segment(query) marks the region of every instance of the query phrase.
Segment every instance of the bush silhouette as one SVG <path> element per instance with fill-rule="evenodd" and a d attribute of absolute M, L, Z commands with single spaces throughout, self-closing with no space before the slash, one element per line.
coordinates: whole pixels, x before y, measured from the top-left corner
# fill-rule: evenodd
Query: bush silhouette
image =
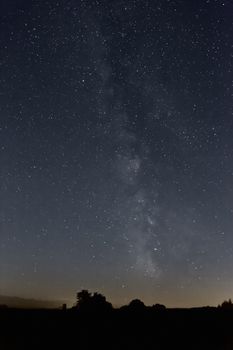
<path fill-rule="evenodd" d="M 158 303 L 154 305 L 151 307 L 155 310 L 162 311 L 162 310 L 166 310 L 166 306 L 162 304 L 158 304 Z"/>

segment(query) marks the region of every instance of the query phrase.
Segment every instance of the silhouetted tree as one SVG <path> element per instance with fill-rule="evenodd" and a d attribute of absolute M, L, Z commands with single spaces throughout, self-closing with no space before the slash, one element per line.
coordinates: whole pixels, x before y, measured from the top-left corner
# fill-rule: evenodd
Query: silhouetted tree
<path fill-rule="evenodd" d="M 161 311 L 162 310 L 166 310 L 166 306 L 162 304 L 158 304 L 158 303 L 154 305 L 151 307 L 155 310 Z"/>
<path fill-rule="evenodd" d="M 105 296 L 102 295 L 102 294 L 95 292 L 92 297 L 92 307 L 99 310 L 110 310 L 112 307 L 111 303 L 107 302 Z"/>
<path fill-rule="evenodd" d="M 83 290 L 77 293 L 77 303 L 80 304 L 85 303 L 90 300 L 91 296 L 91 292 L 90 294 L 88 290 Z"/>
<path fill-rule="evenodd" d="M 79 310 L 88 311 L 104 311 L 112 309 L 112 307 L 111 303 L 107 302 L 105 297 L 101 294 L 96 292 L 92 294 L 87 290 L 81 290 L 83 291 L 77 293 L 77 301 L 76 306 Z"/>
<path fill-rule="evenodd" d="M 105 296 L 104 296 L 100 293 L 95 292 L 92 297 L 92 301 L 95 305 L 96 304 L 100 305 L 106 303 L 106 299 Z"/>
<path fill-rule="evenodd" d="M 91 292 L 90 294 L 88 290 L 83 290 L 79 292 L 77 292 L 77 300 L 76 304 L 77 308 L 82 309 L 80 308 L 86 307 L 90 305 L 91 297 Z"/>
<path fill-rule="evenodd" d="M 139 299 L 135 299 L 131 301 L 128 306 L 131 309 L 129 310 L 137 311 L 141 311 L 145 309 L 145 307 L 144 303 L 140 300 Z"/>
<path fill-rule="evenodd" d="M 228 301 L 224 301 L 221 305 L 221 308 L 226 309 L 233 309 L 233 304 L 230 298 Z"/>

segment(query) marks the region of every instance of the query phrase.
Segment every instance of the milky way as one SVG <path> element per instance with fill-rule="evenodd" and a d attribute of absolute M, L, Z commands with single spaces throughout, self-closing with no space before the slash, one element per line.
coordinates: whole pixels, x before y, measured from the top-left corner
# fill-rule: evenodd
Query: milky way
<path fill-rule="evenodd" d="M 233 289 L 232 275 L 233 251 L 233 215 L 232 68 L 232 1 L 199 0 L 194 2 L 184 0 L 150 1 L 125 0 L 119 2 L 109 1 L 24 1 L 14 2 L 4 1 L 0 4 L 1 47 L 0 74 L 0 180 L 0 294 L 72 301 L 77 290 L 84 288 L 104 293 L 113 303 L 119 305 L 137 297 L 148 303 L 160 302 L 170 306 L 182 306 L 215 304 L 231 296 Z"/>

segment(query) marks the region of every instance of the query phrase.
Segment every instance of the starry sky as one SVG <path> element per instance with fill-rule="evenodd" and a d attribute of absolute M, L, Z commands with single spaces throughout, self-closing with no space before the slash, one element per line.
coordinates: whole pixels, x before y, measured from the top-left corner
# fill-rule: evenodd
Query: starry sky
<path fill-rule="evenodd" d="M 138 297 L 148 304 L 159 302 L 171 306 L 215 305 L 225 299 L 233 296 L 233 120 L 232 116 L 233 80 L 232 70 L 233 60 L 233 4 L 231 0 L 56 0 L 2 0 L 0 4 L 0 251 L 0 294 L 30 298 L 75 300 L 76 291 L 85 288 L 103 293 L 114 305 L 120 305 Z"/>

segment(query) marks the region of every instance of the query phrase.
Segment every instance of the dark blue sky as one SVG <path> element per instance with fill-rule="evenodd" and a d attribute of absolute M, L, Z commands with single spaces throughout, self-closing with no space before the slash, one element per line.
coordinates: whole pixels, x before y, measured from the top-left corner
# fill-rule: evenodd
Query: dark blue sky
<path fill-rule="evenodd" d="M 233 7 L 232 1 L 202 0 L 87 1 L 4 0 L 0 5 L 0 207 L 0 294 L 40 298 L 73 300 L 78 289 L 85 288 L 104 293 L 114 304 L 122 304 L 137 296 L 149 304 L 160 302 L 170 306 L 216 304 L 233 294 L 232 266 L 233 262 L 233 159 L 232 117 Z"/>

